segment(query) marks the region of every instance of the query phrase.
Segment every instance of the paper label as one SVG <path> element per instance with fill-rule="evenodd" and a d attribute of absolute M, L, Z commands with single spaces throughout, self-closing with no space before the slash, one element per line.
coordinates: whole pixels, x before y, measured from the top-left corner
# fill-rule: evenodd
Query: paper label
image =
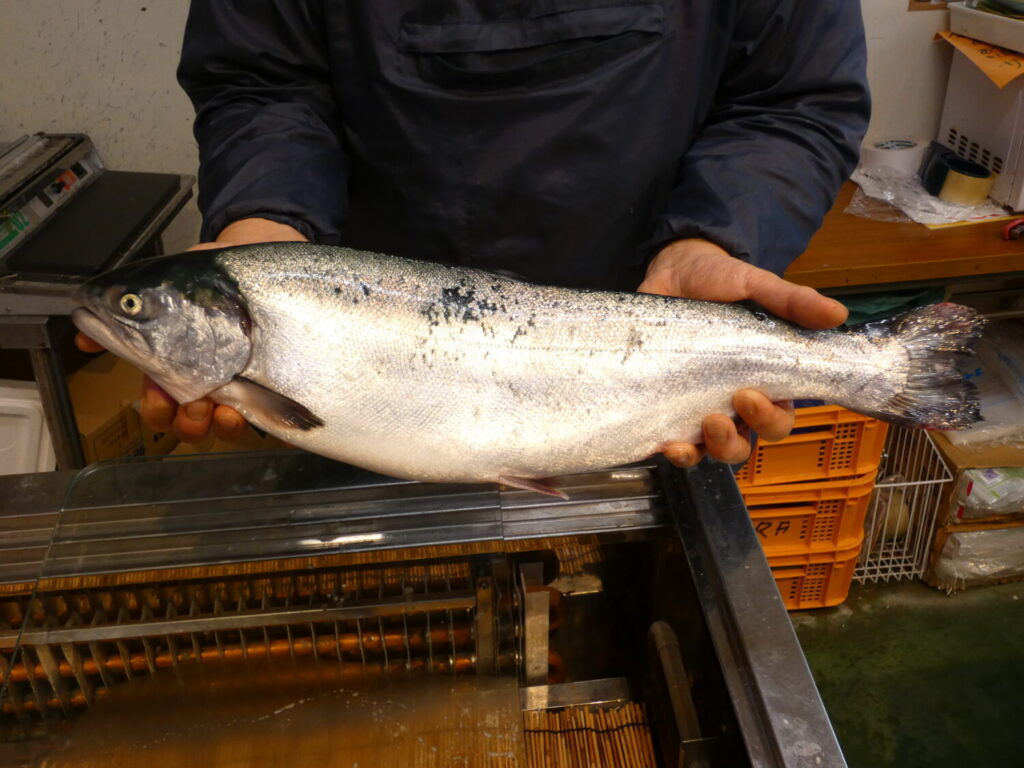
<path fill-rule="evenodd" d="M 936 39 L 940 37 L 946 40 L 962 53 L 999 87 L 1003 87 L 1024 73 L 1024 56 L 1009 50 L 947 31 L 938 32 Z"/>

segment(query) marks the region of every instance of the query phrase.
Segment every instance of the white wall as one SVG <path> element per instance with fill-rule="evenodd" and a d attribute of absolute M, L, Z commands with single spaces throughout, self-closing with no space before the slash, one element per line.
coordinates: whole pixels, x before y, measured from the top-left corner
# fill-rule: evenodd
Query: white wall
<path fill-rule="evenodd" d="M 868 73 L 873 99 L 873 115 L 868 134 L 869 139 L 908 137 L 933 139 L 938 129 L 953 47 L 945 41 L 932 41 L 937 31 L 948 29 L 949 15 L 947 10 L 909 12 L 907 0 L 861 0 L 868 43 Z"/>
<path fill-rule="evenodd" d="M 197 154 L 191 133 L 192 107 L 174 79 L 189 0 L 0 0 L 0 71 L 4 82 L 0 95 L 0 141 L 37 131 L 78 131 L 90 134 L 109 168 L 195 174 Z M 875 106 L 869 137 L 909 136 L 933 137 L 938 124 L 951 52 L 948 43 L 931 41 L 936 31 L 947 27 L 947 11 L 907 12 L 907 0 L 862 0 L 869 45 L 869 74 Z M 168 248 L 177 250 L 195 241 L 200 220 L 193 200 L 168 231 Z"/>
<path fill-rule="evenodd" d="M 0 0 L 0 142 L 38 131 L 87 133 L 93 140 L 107 166 L 114 169 L 195 174 L 198 154 L 191 133 L 193 109 L 174 79 L 189 0 Z M 196 241 L 200 219 L 193 200 L 166 232 L 167 248 L 177 251 Z"/>

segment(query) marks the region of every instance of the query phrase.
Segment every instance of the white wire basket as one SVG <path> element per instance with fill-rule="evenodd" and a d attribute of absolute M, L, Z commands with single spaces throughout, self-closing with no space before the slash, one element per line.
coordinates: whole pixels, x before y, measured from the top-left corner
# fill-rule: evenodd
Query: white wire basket
<path fill-rule="evenodd" d="M 860 583 L 908 579 L 922 576 L 926 566 L 944 488 L 953 477 L 926 430 L 911 430 L 893 426 L 889 432 L 879 469 L 878 478 L 865 522 L 865 537 L 859 560 L 853 578 Z"/>

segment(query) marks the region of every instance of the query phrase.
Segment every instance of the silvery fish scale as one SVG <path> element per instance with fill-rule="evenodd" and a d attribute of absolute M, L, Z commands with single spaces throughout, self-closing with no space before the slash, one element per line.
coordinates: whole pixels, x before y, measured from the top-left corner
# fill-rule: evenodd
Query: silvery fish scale
<path fill-rule="evenodd" d="M 732 414 L 731 397 L 740 388 L 754 385 L 773 399 L 816 398 L 877 412 L 900 390 L 907 376 L 908 354 L 895 339 L 849 333 L 808 331 L 737 306 L 637 294 L 588 291 L 538 286 L 485 272 L 335 248 L 277 244 L 228 250 L 214 257 L 217 265 L 235 281 L 252 320 L 252 353 L 243 375 L 305 406 L 324 423 L 319 428 L 283 430 L 232 398 L 229 386 L 212 397 L 240 408 L 253 423 L 300 447 L 394 476 L 436 481 L 494 481 L 500 478 L 536 478 L 622 464 L 646 457 L 671 440 L 700 441 L 702 419 L 711 412 Z"/>

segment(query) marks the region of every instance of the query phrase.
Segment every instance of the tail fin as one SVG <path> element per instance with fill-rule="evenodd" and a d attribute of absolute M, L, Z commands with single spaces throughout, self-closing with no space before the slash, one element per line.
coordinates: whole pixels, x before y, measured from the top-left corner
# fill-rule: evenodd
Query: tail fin
<path fill-rule="evenodd" d="M 879 417 L 902 425 L 937 429 L 954 429 L 966 427 L 982 420 L 976 386 L 964 378 L 959 366 L 980 338 L 985 321 L 973 309 L 950 303 L 942 303 L 917 309 L 880 322 L 866 324 L 861 328 L 870 336 L 894 337 L 907 351 L 910 363 L 905 388 L 884 405 Z"/>

